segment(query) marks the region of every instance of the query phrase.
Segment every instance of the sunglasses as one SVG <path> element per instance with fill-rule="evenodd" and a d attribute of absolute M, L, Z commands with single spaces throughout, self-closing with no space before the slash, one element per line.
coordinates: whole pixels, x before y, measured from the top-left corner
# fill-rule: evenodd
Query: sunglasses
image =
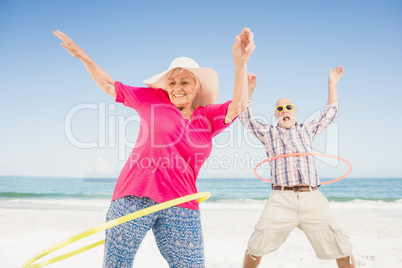
<path fill-rule="evenodd" d="M 296 107 L 292 104 L 286 104 L 288 105 L 284 105 L 276 106 L 275 109 L 276 112 L 282 112 L 286 107 L 286 110 L 290 111 L 294 109 Z"/>

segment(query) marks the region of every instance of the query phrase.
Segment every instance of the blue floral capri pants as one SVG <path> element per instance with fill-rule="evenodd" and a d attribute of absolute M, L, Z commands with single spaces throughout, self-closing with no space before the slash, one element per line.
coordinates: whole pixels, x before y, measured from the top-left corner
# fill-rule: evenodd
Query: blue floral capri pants
<path fill-rule="evenodd" d="M 162 255 L 168 263 L 170 267 L 204 267 L 204 247 L 201 224 L 200 211 L 177 207 L 171 207 L 133 220 L 107 230 L 106 229 L 104 264 L 103 268 L 132 267 L 135 255 L 139 247 L 147 232 L 152 228 L 158 248 Z M 107 214 L 107 221 L 112 220 L 131 213 L 158 204 L 148 197 L 128 196 L 113 201 L 111 204 Z"/>

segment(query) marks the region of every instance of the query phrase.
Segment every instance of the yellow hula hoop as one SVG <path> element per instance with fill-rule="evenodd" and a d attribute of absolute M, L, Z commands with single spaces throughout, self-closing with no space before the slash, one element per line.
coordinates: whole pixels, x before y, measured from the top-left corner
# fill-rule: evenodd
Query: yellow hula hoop
<path fill-rule="evenodd" d="M 23 268 L 36 268 L 45 266 L 78 254 L 102 244 L 106 241 L 102 240 L 79 249 L 39 263 L 33 264 L 32 263 L 45 256 L 59 249 L 79 240 L 104 230 L 111 228 L 129 221 L 152 213 L 170 207 L 197 199 L 199 203 L 200 203 L 206 200 L 211 196 L 211 192 L 202 192 L 200 193 L 192 194 L 178 198 L 162 203 L 140 210 L 113 220 L 105 223 L 81 233 L 60 242 L 44 250 L 32 258 L 24 264 Z"/>

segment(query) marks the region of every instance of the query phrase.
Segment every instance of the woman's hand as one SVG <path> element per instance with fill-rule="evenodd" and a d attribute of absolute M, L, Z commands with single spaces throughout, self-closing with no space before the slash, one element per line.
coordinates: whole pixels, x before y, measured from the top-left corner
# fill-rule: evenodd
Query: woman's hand
<path fill-rule="evenodd" d="M 345 67 L 340 67 L 338 66 L 332 70 L 330 67 L 329 76 L 328 82 L 332 84 L 336 85 L 341 77 L 344 75 L 345 75 L 344 68 Z"/>
<path fill-rule="evenodd" d="M 62 32 L 58 30 L 57 31 L 53 31 L 54 35 L 61 39 L 63 41 L 65 41 L 60 45 L 63 47 L 73 56 L 77 58 L 82 59 L 88 55 L 71 39 L 65 34 Z"/>
<path fill-rule="evenodd" d="M 76 43 L 65 34 L 58 30 L 52 32 L 64 42 L 60 44 L 73 56 L 81 60 L 89 73 L 99 87 L 107 94 L 114 98 L 116 98 L 115 84 L 115 80 L 109 75 L 92 60 Z"/>
<path fill-rule="evenodd" d="M 254 35 L 249 28 L 244 28 L 241 33 L 237 36 L 235 41 L 233 45 L 232 46 L 232 52 L 235 62 L 247 62 L 250 56 L 254 50 L 255 48 L 254 39 L 253 41 Z"/>
<path fill-rule="evenodd" d="M 257 76 L 255 74 L 249 73 L 248 74 L 248 99 L 251 99 L 255 86 L 256 88 L 257 82 Z"/>
<path fill-rule="evenodd" d="M 232 46 L 232 52 L 234 60 L 235 68 L 235 81 L 234 85 L 232 102 L 229 104 L 225 120 L 226 124 L 230 122 L 237 116 L 247 108 L 248 92 L 248 86 L 247 63 L 250 56 L 255 48 L 254 40 L 253 39 L 254 35 L 249 28 L 244 28 L 238 36 L 236 36 L 236 40 Z"/>

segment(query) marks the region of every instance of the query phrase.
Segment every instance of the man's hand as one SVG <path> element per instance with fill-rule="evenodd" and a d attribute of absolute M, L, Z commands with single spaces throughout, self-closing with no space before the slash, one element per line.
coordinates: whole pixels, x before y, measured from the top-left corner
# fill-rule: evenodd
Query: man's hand
<path fill-rule="evenodd" d="M 333 69 L 333 71 L 330 67 L 328 82 L 328 103 L 331 103 L 335 105 L 338 105 L 338 95 L 336 85 L 341 77 L 344 75 L 345 75 L 344 68 L 338 66 Z"/>
<path fill-rule="evenodd" d="M 254 50 L 255 48 L 254 39 L 253 41 L 254 35 L 249 28 L 244 28 L 241 33 L 237 36 L 235 41 L 232 47 L 232 52 L 234 59 L 235 62 L 247 62 L 250 56 Z"/>
<path fill-rule="evenodd" d="M 344 75 L 345 75 L 344 68 L 345 67 L 340 67 L 338 66 L 332 70 L 330 67 L 329 76 L 328 82 L 331 84 L 332 84 L 336 85 L 341 77 Z"/>
<path fill-rule="evenodd" d="M 249 73 L 248 74 L 248 99 L 251 99 L 255 86 L 256 88 L 257 82 L 257 76 L 255 74 Z"/>
<path fill-rule="evenodd" d="M 61 39 L 63 41 L 65 41 L 60 45 L 63 47 L 73 56 L 82 60 L 87 54 L 71 39 L 65 34 L 62 32 L 58 30 L 57 31 L 53 31 L 54 35 Z"/>

